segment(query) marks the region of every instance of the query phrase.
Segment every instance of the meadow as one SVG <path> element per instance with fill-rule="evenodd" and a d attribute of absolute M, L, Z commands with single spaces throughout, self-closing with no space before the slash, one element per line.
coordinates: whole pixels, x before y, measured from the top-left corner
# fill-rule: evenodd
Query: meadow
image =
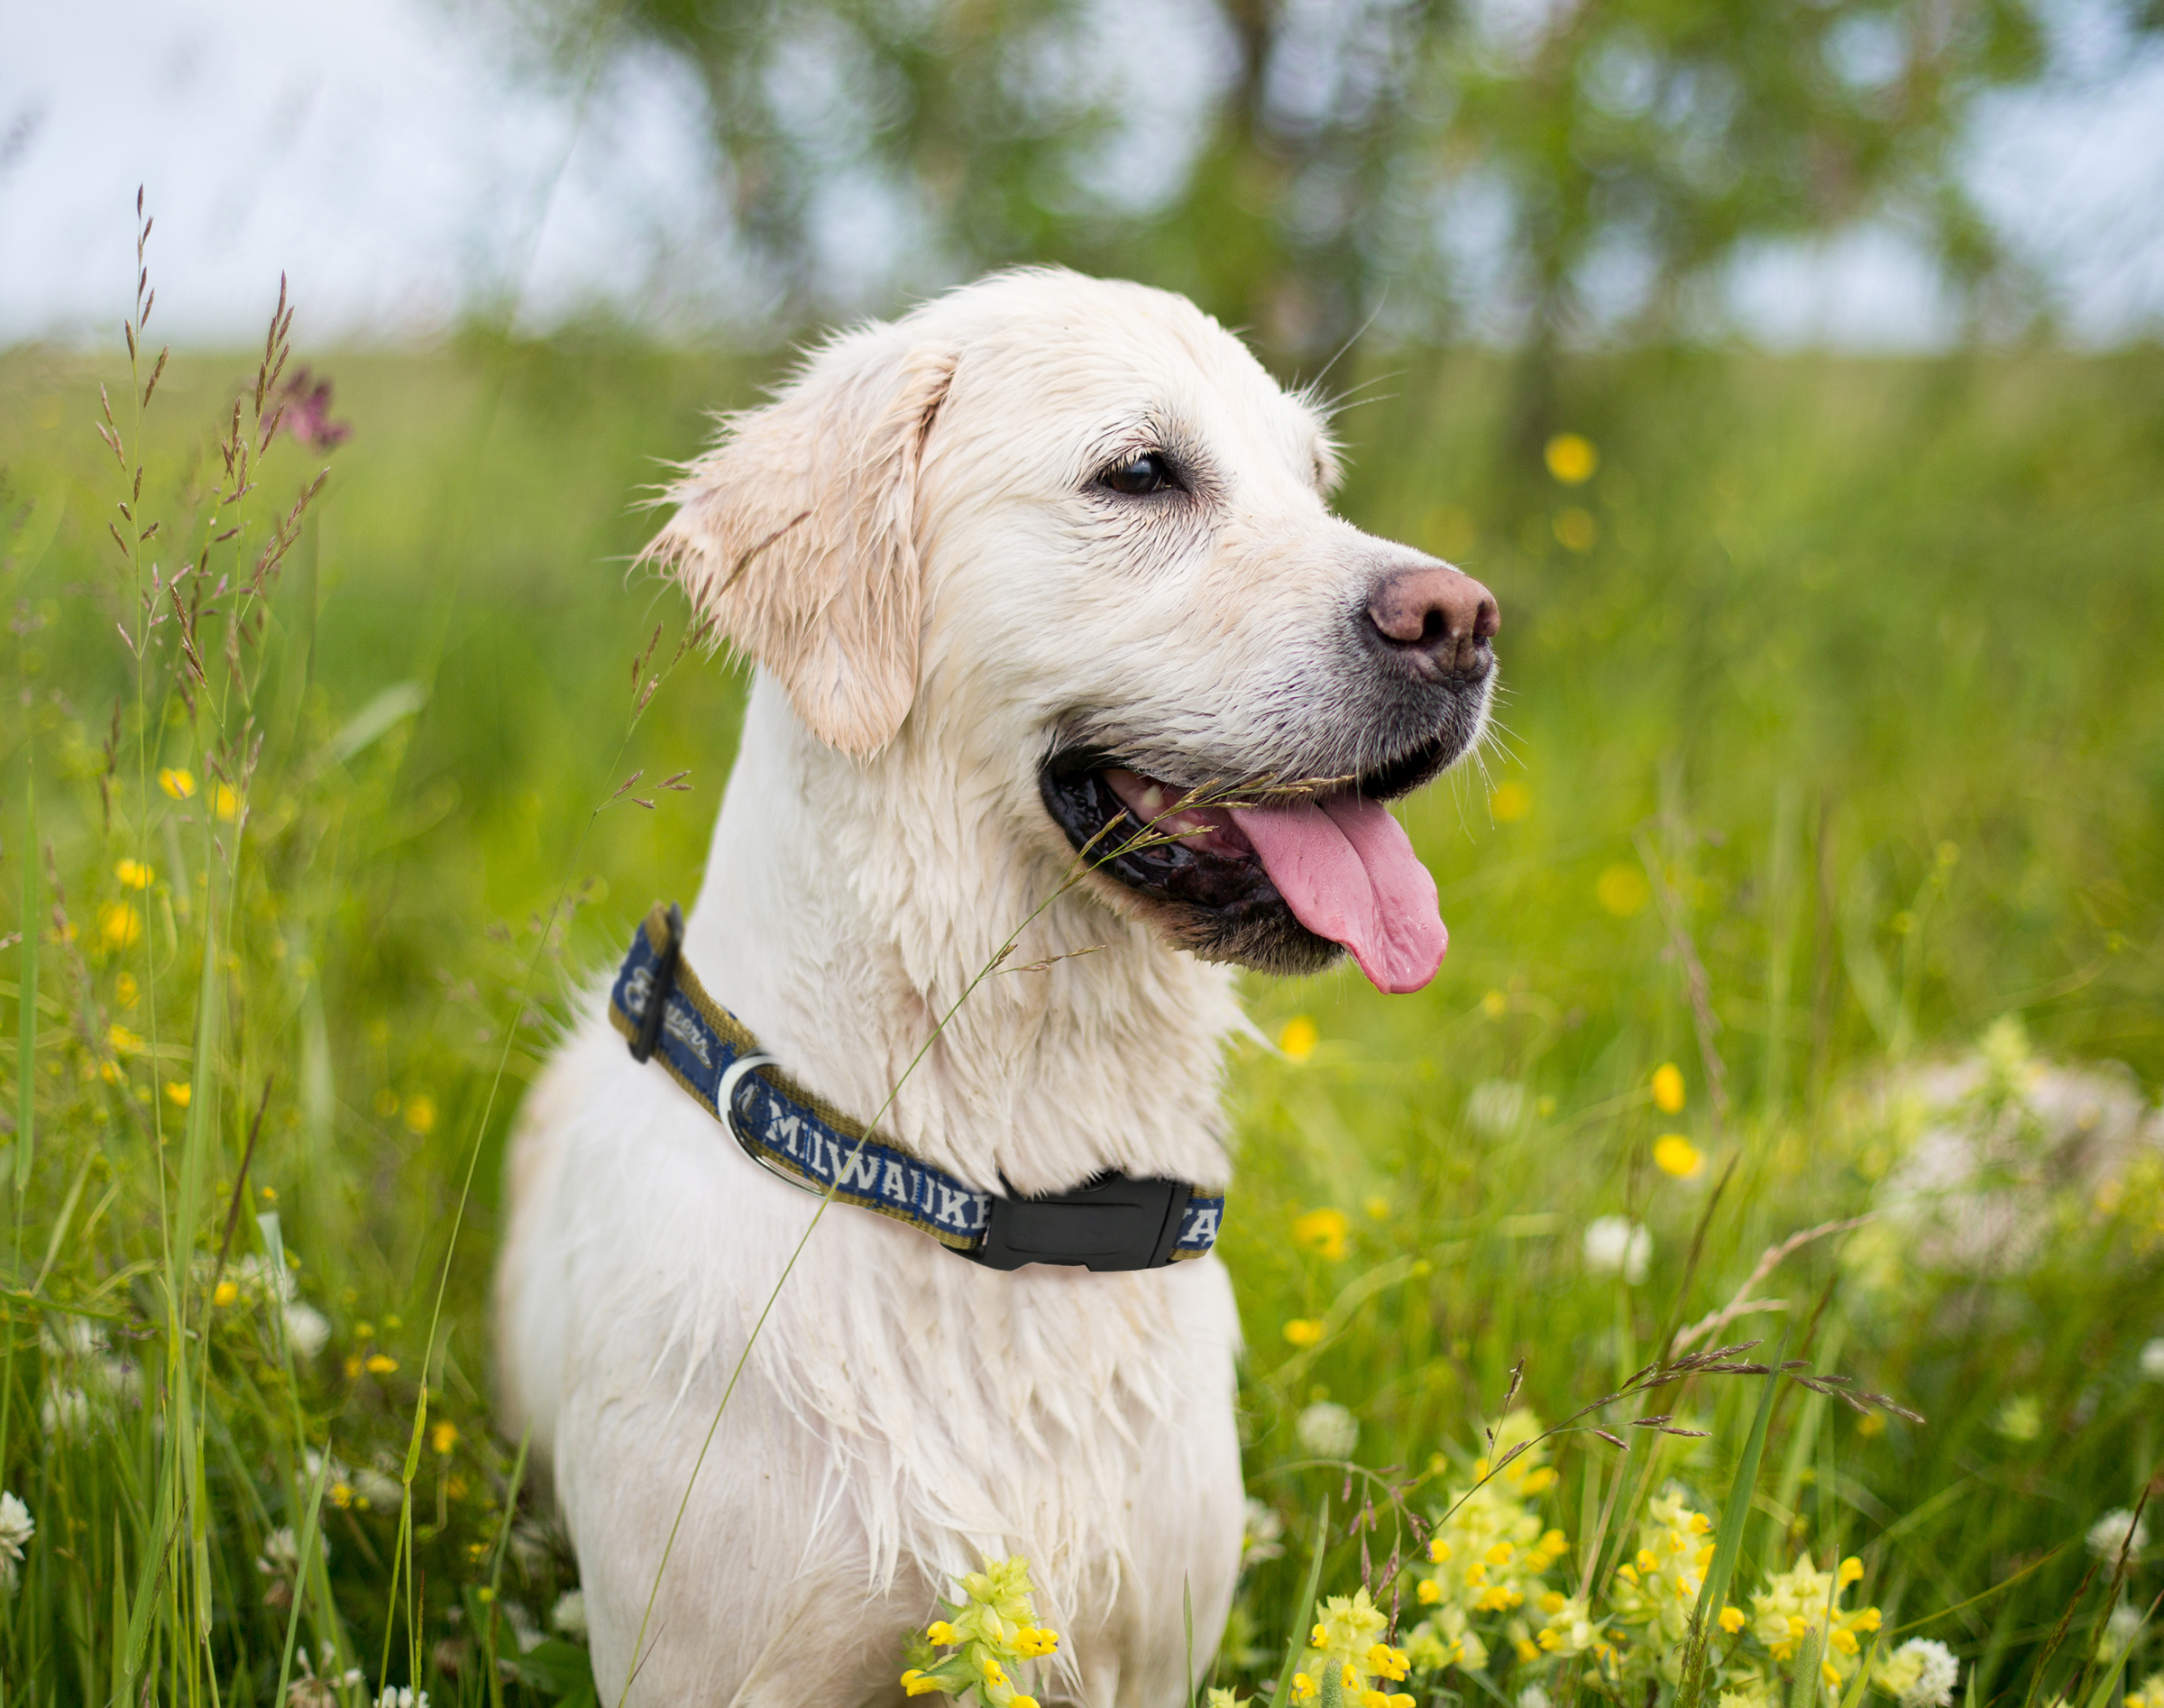
<path fill-rule="evenodd" d="M 1440 886 L 1453 950 L 1427 991 L 1385 999 L 1350 975 L 1251 987 L 1261 1032 L 1228 1068 L 1241 1164 L 1223 1244 L 1242 1305 L 1251 1564 L 1211 1683 L 1242 1697 L 1517 1703 L 2029 1703 L 2164 1708 L 2163 1644 L 2143 1621 L 2164 1586 L 2164 1515 L 2140 1514 L 2164 1436 L 2164 351 L 1967 353 L 1900 362 L 1654 348 L 1568 357 L 1552 378 L 1556 431 L 1520 443 L 1508 358 L 1464 350 L 1364 353 L 1343 376 L 1347 516 L 1463 563 L 1503 601 L 1501 727 L 1487 752 L 1404 809 Z M 629 562 L 653 524 L 640 499 L 783 365 L 779 356 L 655 349 L 600 330 L 526 344 L 474 333 L 430 354 L 327 353 L 176 356 L 155 381 L 155 315 L 138 351 L 0 353 L 0 571 L 8 611 L 0 1007 L 22 1045 L 1 1102 L 11 1158 L 0 1462 L 0 1681 L 7 1702 L 591 1702 L 572 1556 L 517 1443 L 491 1428 L 485 1312 L 505 1133 L 556 1024 L 655 898 L 690 899 L 734 747 L 742 675 L 683 647 L 678 600 Z"/>

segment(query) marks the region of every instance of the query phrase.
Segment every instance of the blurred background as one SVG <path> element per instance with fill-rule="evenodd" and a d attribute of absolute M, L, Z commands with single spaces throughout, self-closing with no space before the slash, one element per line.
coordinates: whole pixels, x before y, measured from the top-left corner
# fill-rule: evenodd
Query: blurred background
<path fill-rule="evenodd" d="M 597 321 L 656 336 L 768 341 L 833 316 L 881 312 L 994 265 L 1047 259 L 1184 289 L 1288 364 L 1324 359 L 1350 335 L 1539 344 L 1664 335 L 1872 349 L 1939 349 L 1974 334 L 2105 344 L 2154 333 L 2164 307 L 2164 58 L 2155 0 L 1809 0 L 1794 5 L 1517 0 L 385 0 L 359 7 L 260 0 L 108 0 L 96 6 L 8 7 L 0 78 L 0 338 L 108 336 L 125 308 L 133 189 L 142 182 L 167 221 L 160 253 L 171 329 L 192 342 L 252 338 L 282 269 L 321 339 L 407 344 L 481 316 L 533 333 Z"/>
<path fill-rule="evenodd" d="M 1561 1419 L 1757 1287 L 1736 1325 L 1894 1396 L 1928 1425 L 1786 1389 L 1755 1493 L 1731 1483 L 1756 1390 L 1698 1381 L 1659 1400 L 1712 1433 L 1611 1452 L 1575 1437 L 1542 1508 L 1597 1595 L 1656 1490 L 1754 1511 L 1749 1582 L 1855 1554 L 1887 1628 L 1951 1643 L 1970 1698 L 2164 1704 L 2164 1641 L 2140 1617 L 2164 1584 L 2164 1523 L 2112 1575 L 2164 1434 L 2164 4 L 2158 0 L 427 0 L 0 4 L 0 1021 L 25 1040 L 0 1129 L 18 1135 L 12 1349 L 0 1364 L 0 1477 L 38 1522 L 0 1609 L 0 1671 L 102 1701 L 146 1667 L 195 1701 L 200 1664 L 239 1702 L 277 1701 L 299 1605 L 303 1664 L 487 1700 L 591 1702 L 571 1596 L 576 1561 L 493 1425 L 485 1316 L 506 1133 L 557 1031 L 655 898 L 694 895 L 743 701 L 742 672 L 676 648 L 681 601 L 632 565 L 663 473 L 784 374 L 797 342 L 1005 263 L 1051 260 L 1185 291 L 1338 406 L 1347 518 L 1478 573 L 1504 608 L 1497 739 L 1403 811 L 1453 930 L 1444 971 L 1419 996 L 1388 999 L 1343 974 L 1247 985 L 1262 1032 L 1227 1072 L 1240 1173 L 1224 1239 L 1248 1338 L 1240 1399 L 1256 1529 L 1218 1679 L 1251 1690 L 1276 1671 L 1324 1495 L 1337 1500 L 1325 1587 L 1348 1591 L 1397 1541 L 1356 1526 L 1334 1457 L 1390 1474 L 1423 1511 L 1465 1481 L 1501 1396 Z M 1432 1699 L 1508 1701 L 1555 1674 L 1495 1628 L 1488 1672 L 1435 1674 Z M 206 1396 L 206 1433 L 183 1438 L 150 1371 L 170 1354 Z M 1632 1708 L 1664 1701 L 1659 1645 L 1621 1612 Z M 185 1263 L 237 1231 L 243 1268 L 206 1303 Z M 153 1573 L 184 1508 L 197 1525 L 190 1575 Z M 299 1566 L 315 1485 L 333 1551 Z M 286 277 L 291 359 L 263 341 Z"/>

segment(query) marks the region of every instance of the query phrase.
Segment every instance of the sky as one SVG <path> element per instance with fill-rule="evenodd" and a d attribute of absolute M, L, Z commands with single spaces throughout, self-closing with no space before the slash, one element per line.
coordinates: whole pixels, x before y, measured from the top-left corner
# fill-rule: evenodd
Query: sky
<path fill-rule="evenodd" d="M 465 313 L 514 302 L 522 325 L 540 331 L 594 307 L 664 329 L 756 318 L 752 287 L 733 271 L 707 163 L 699 93 L 688 73 L 658 53 L 616 60 L 588 87 L 552 75 L 505 31 L 504 14 L 431 0 L 72 0 L 60 5 L 0 0 L 0 342 L 107 337 L 128 310 L 138 183 L 152 211 L 153 333 L 179 343 L 234 344 L 258 336 L 285 272 L 313 341 L 426 342 Z M 1968 181 L 2004 237 L 2041 265 L 2068 335 L 2096 345 L 2164 329 L 2164 49 L 2132 57 L 2105 26 L 2075 14 L 2060 87 L 1994 97 L 1980 114 L 1966 153 Z M 1928 268 L 1895 231 L 1866 228 L 1827 244 L 1756 252 L 1733 269 L 1727 301 L 1743 332 L 1770 345 L 1902 350 L 1942 345 L 1954 327 Z"/>

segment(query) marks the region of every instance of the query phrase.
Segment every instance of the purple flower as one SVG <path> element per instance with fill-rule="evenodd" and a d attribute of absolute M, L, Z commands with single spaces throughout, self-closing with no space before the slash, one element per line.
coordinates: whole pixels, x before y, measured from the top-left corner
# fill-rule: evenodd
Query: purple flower
<path fill-rule="evenodd" d="M 272 434 L 283 430 L 308 449 L 326 452 L 344 442 L 351 436 L 351 424 L 330 420 L 334 382 L 326 377 L 312 384 L 310 369 L 299 368 L 279 391 Z"/>

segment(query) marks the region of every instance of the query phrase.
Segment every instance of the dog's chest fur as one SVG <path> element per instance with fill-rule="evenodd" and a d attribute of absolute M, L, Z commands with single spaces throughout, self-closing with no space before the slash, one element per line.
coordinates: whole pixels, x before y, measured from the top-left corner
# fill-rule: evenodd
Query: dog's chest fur
<path fill-rule="evenodd" d="M 581 1559 L 600 1670 L 620 1679 L 679 1501 L 694 1488 L 653 1617 L 672 1631 L 640 1673 L 640 1696 L 702 1700 L 722 1676 L 756 1701 L 758 1668 L 816 1609 L 848 1605 L 853 1638 L 830 1657 L 830 1701 L 891 1692 L 899 1629 L 928 1616 L 935 1586 L 988 1554 L 1027 1553 L 1042 1587 L 1042 1612 L 1074 1636 L 1068 1688 L 1095 1701 L 1180 1670 L 1168 1643 L 1187 1578 L 1198 1630 L 1215 1630 L 1231 1593 L 1242 1501 L 1233 1409 L 1237 1320 L 1223 1268 L 1213 1259 L 1138 1274 L 983 1270 L 867 1210 L 831 1207 L 775 1292 L 818 1200 L 761 1171 L 657 1067 L 637 1065 L 596 1018 L 564 1049 L 531 1099 L 514 1172 L 501 1323 L 505 1372 L 554 1473 Z M 800 751 L 783 709 L 757 695 L 685 952 L 701 978 L 800 1079 L 867 1116 L 902 1082 L 881 1128 L 940 1165 L 994 1189 L 1063 1188 L 1105 1166 L 1223 1183 L 1215 1059 L 1234 1009 L 1227 979 L 1074 900 L 1041 919 L 1015 959 L 1071 956 L 1041 970 L 995 973 L 968 998 L 924 1062 L 903 1076 L 936 1021 L 1033 905 L 1043 874 L 1001 872 L 935 821 L 883 822 L 871 803 L 802 787 L 824 750 Z M 694 1486 L 692 1471 L 730 1375 L 772 1299 Z"/>

